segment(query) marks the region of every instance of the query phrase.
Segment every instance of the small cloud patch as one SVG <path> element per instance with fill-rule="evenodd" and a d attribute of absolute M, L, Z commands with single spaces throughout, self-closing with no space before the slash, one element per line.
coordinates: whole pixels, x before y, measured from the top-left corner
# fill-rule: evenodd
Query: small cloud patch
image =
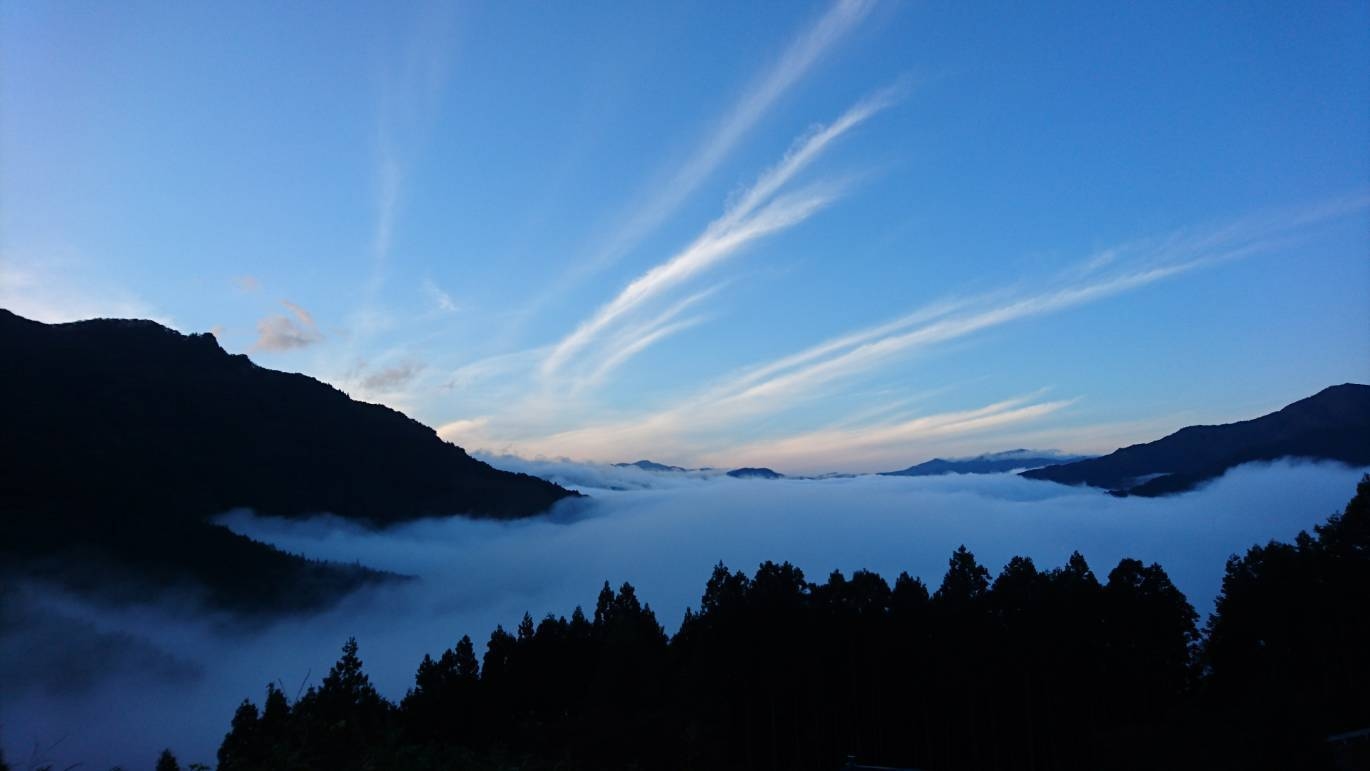
<path fill-rule="evenodd" d="M 422 365 L 415 363 L 403 363 L 374 372 L 362 378 L 361 385 L 367 392 L 383 392 L 396 390 L 410 382 L 422 370 Z"/>
<path fill-rule="evenodd" d="M 281 303 L 290 311 L 294 318 L 284 315 L 267 316 L 258 322 L 258 339 L 253 346 L 254 350 L 275 351 L 282 351 L 306 347 L 323 339 L 314 322 L 312 315 L 302 307 L 284 299 Z"/>

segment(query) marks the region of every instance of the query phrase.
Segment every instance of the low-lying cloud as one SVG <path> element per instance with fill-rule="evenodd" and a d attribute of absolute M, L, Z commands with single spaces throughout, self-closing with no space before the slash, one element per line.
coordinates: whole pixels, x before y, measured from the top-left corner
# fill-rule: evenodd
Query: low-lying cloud
<path fill-rule="evenodd" d="M 379 533 L 330 517 L 291 522 L 232 511 L 222 521 L 235 530 L 309 556 L 364 564 L 418 576 L 417 580 L 358 593 L 328 612 L 252 627 L 166 605 L 116 609 L 92 606 L 43 586 L 10 587 L 0 640 L 1 728 L 7 758 L 23 767 L 36 745 L 59 765 L 149 767 L 162 747 L 170 746 L 184 762 L 211 762 L 234 709 L 244 696 L 259 701 L 267 681 L 278 682 L 292 698 L 303 682 L 318 684 L 348 636 L 357 636 L 368 673 L 387 697 L 402 698 L 422 654 L 440 651 L 469 633 L 481 649 L 494 625 L 515 626 L 524 612 L 569 614 L 577 604 L 591 605 L 603 580 L 632 582 L 672 633 L 687 606 L 696 605 L 711 567 L 719 561 L 751 572 L 762 560 L 790 560 L 819 582 L 832 570 L 872 569 L 890 579 L 903 569 L 937 586 L 953 549 L 964 542 L 995 574 L 1012 555 L 1029 555 L 1042 567 L 1061 565 L 1078 548 L 1101 577 L 1124 555 L 1161 563 L 1203 616 L 1210 612 L 1228 556 L 1272 539 L 1290 539 L 1344 506 L 1362 472 L 1333 464 L 1285 463 L 1240 467 L 1198 492 L 1162 499 L 1113 498 L 1099 492 L 1002 475 L 770 481 L 733 479 L 714 472 L 654 473 L 639 469 L 498 457 L 490 461 L 576 486 L 592 498 L 567 502 L 549 516 L 513 523 L 456 518 L 421 521 Z M 70 661 L 89 663 L 73 678 Z M 98 652 L 80 641 L 100 640 Z"/>

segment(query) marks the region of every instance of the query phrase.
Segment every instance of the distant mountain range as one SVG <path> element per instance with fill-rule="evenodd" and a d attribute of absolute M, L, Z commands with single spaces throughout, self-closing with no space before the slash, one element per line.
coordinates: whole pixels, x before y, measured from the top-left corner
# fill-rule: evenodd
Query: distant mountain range
<path fill-rule="evenodd" d="M 1082 460 L 1092 456 L 1069 455 L 1047 451 L 1018 449 L 985 454 L 967 458 L 951 459 L 936 458 L 898 471 L 882 472 L 881 476 L 929 476 L 949 474 L 986 474 L 1001 473 L 1023 469 L 1029 469 Z"/>
<path fill-rule="evenodd" d="M 1356 466 L 1370 465 L 1370 386 L 1357 384 L 1336 385 L 1264 416 L 1231 424 L 1187 427 L 1156 441 L 1126 447 L 1101 457 L 1026 471 L 1023 477 L 1104 488 L 1116 495 L 1158 496 L 1190 490 L 1242 463 L 1290 458 L 1333 460 Z"/>
<path fill-rule="evenodd" d="M 614 463 L 613 466 L 618 467 L 633 467 L 648 471 L 659 472 L 682 472 L 689 471 L 689 469 L 677 466 L 663 464 L 644 459 L 629 463 L 627 462 Z"/>
<path fill-rule="evenodd" d="M 0 309 L 0 359 L 5 366 L 0 392 L 0 550 L 27 560 L 76 551 L 132 566 L 160 578 L 189 577 L 219 591 L 226 581 L 247 582 L 249 565 L 274 566 L 264 572 L 298 588 L 335 581 L 337 571 L 284 554 L 207 523 L 208 518 L 238 506 L 266 514 L 295 518 L 325 512 L 377 526 L 426 517 L 457 514 L 512 519 L 536 514 L 574 493 L 535 477 L 496 470 L 442 439 L 431 429 L 385 406 L 356 402 L 337 389 L 303 375 L 271 371 L 221 349 L 212 334 L 184 335 L 150 321 L 101 319 L 49 326 Z M 278 600 L 283 586 L 269 580 L 257 587 L 260 600 Z M 233 599 L 251 604 L 252 589 Z"/>
<path fill-rule="evenodd" d="M 660 473 L 701 472 L 715 472 L 719 470 L 710 467 L 690 468 L 664 464 L 645 459 L 632 462 L 619 462 L 611 465 L 622 468 L 637 468 L 643 470 Z M 743 467 L 723 472 L 728 476 L 736 478 L 750 478 L 779 479 L 788 478 L 784 475 L 768 468 Z"/>
<path fill-rule="evenodd" d="M 785 475 L 779 473 L 771 469 L 762 467 L 744 467 L 731 470 L 725 473 L 727 476 L 737 478 L 760 479 L 778 479 L 785 478 Z"/>
<path fill-rule="evenodd" d="M 1099 487 L 1117 495 L 1157 496 L 1188 491 L 1242 463 L 1290 458 L 1338 461 L 1356 466 L 1370 466 L 1370 386 L 1358 384 L 1336 385 L 1263 417 L 1225 425 L 1187 427 L 1154 442 L 1129 446 L 1100 457 L 1066 454 L 1048 450 L 1017 449 L 963 458 L 936 458 L 898 471 L 882 472 L 880 476 L 930 476 L 948 474 L 993 474 L 1021 470 L 1025 478 Z M 762 467 L 744 467 L 725 472 L 729 477 L 758 479 L 824 479 L 856 476 L 848 473 L 793 477 Z M 690 470 L 644 460 L 620 465 L 664 472 L 678 472 Z"/>

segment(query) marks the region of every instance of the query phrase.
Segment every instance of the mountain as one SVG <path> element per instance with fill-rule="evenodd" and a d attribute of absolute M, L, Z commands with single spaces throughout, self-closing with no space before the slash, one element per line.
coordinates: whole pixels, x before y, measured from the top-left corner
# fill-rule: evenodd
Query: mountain
<path fill-rule="evenodd" d="M 1116 495 L 1156 496 L 1190 490 L 1240 464 L 1288 457 L 1338 461 L 1355 466 L 1370 466 L 1370 385 L 1345 384 L 1327 388 L 1315 395 L 1293 403 L 1276 412 L 1250 420 L 1221 425 L 1188 427 L 1153 442 L 1125 447 L 1105 456 L 1023 472 L 1025 477 L 1075 485 L 1083 484 L 1108 489 Z"/>
<path fill-rule="evenodd" d="M 573 493 L 535 477 L 496 470 L 440 438 L 431 429 L 387 407 L 354 401 L 337 389 L 306 376 L 260 368 L 243 355 L 225 354 L 211 334 L 183 335 L 151 321 L 97 320 L 47 326 L 0 310 L 0 356 L 8 371 L 0 386 L 6 461 L 4 498 L 92 497 L 103 502 L 113 497 L 180 516 L 204 516 L 248 506 L 263 514 L 293 517 L 323 512 L 382 525 L 423 517 L 457 514 L 502 518 L 532 516 Z"/>
<path fill-rule="evenodd" d="M 1066 455 L 1050 451 L 1038 451 L 1017 449 L 965 458 L 955 459 L 936 458 L 898 471 L 880 472 L 884 476 L 928 476 L 950 474 L 984 474 L 1001 473 L 1022 469 L 1029 469 L 1082 460 L 1091 456 Z"/>
<path fill-rule="evenodd" d="M 746 467 L 731 470 L 726 472 L 727 476 L 739 478 L 780 479 L 786 476 L 768 468 Z"/>
<path fill-rule="evenodd" d="M 689 470 L 682 467 L 658 463 L 650 460 L 643 459 L 631 463 L 623 462 L 612 464 L 616 467 L 635 467 L 643 470 L 655 472 L 683 472 Z"/>
<path fill-rule="evenodd" d="M 150 321 L 102 319 L 51 325 L 28 320 L 0 308 L 0 359 L 6 367 L 0 390 L 0 548 L 29 559 L 49 553 L 94 550 L 141 573 L 189 573 L 211 586 L 228 574 L 229 554 L 303 579 L 308 565 L 289 555 L 266 556 L 260 545 L 208 524 L 208 518 L 235 507 L 249 507 L 261 514 L 298 517 L 324 512 L 378 526 L 424 517 L 458 514 L 499 518 L 528 517 L 575 493 L 535 477 L 496 470 L 442 439 L 431 429 L 387 407 L 354 401 L 337 389 L 303 375 L 274 371 L 222 350 L 212 334 L 184 335 Z M 149 549 L 153 541 L 177 554 Z"/>

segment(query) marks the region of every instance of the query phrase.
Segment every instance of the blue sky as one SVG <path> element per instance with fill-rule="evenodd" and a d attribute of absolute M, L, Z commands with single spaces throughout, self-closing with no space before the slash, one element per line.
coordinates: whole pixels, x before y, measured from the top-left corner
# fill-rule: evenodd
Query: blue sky
<path fill-rule="evenodd" d="M 154 317 L 185 331 L 215 331 L 224 347 L 270 367 L 310 373 L 360 398 L 395 405 L 467 448 L 605 462 L 646 457 L 680 464 L 767 465 L 786 471 L 879 470 L 944 456 L 1025 446 L 1101 452 L 1190 424 L 1255 416 L 1332 384 L 1370 378 L 1370 3 L 995 4 L 864 2 L 768 4 L 269 4 L 8 2 L 0 6 L 0 306 L 50 322 L 101 315 Z"/>

